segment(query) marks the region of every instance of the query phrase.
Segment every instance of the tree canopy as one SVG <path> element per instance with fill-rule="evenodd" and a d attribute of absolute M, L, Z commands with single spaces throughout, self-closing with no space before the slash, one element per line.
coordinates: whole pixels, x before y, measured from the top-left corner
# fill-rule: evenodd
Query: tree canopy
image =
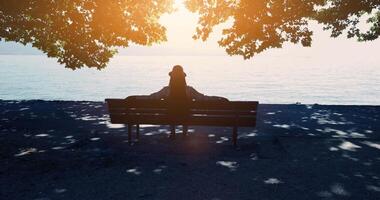
<path fill-rule="evenodd" d="M 194 38 L 199 39 L 206 40 L 212 31 L 214 26 L 232 19 L 232 26 L 223 30 L 223 35 L 219 42 L 220 46 L 225 48 L 228 54 L 233 55 L 240 55 L 247 59 L 269 48 L 281 48 L 285 42 L 300 43 L 304 46 L 311 46 L 313 32 L 311 32 L 309 24 L 312 19 L 324 25 L 324 29 L 330 29 L 332 32 L 331 36 L 336 37 L 342 34 L 347 34 L 348 38 L 356 37 L 360 41 L 365 41 L 377 39 L 380 33 L 380 0 L 271 0 L 187 0 L 186 4 L 189 10 L 200 15 L 199 23 Z M 366 23 L 371 28 L 367 31 L 362 31 L 363 27 L 359 24 L 361 17 L 368 17 Z"/>
<path fill-rule="evenodd" d="M 172 11 L 173 0 L 0 0 L 0 40 L 13 41 L 25 44 L 30 44 L 44 52 L 50 57 L 54 57 L 68 68 L 75 69 L 85 66 L 99 68 L 105 67 L 109 60 L 116 52 L 116 47 L 127 47 L 132 43 L 143 45 L 149 45 L 166 40 L 165 29 L 158 21 L 161 15 Z M 311 46 L 313 32 L 310 28 L 310 21 L 314 20 L 322 24 L 325 29 L 331 30 L 331 36 L 336 37 L 343 34 L 350 38 L 354 37 L 361 41 L 367 41 L 377 39 L 380 34 L 380 0 L 218 0 L 185 0 L 186 5 L 189 10 L 200 15 L 199 21 L 194 38 L 206 40 L 216 25 L 232 20 L 232 25 L 224 30 L 219 43 L 229 55 L 240 55 L 247 59 L 269 48 L 281 48 L 285 42 L 300 43 L 304 46 Z M 359 22 L 366 19 L 364 28 Z"/>
<path fill-rule="evenodd" d="M 164 13 L 172 11 L 173 0 L 0 0 L 0 37 L 8 41 L 15 41 L 24 44 L 30 44 L 34 47 L 39 49 L 49 56 L 58 58 L 58 62 L 66 65 L 66 67 L 74 69 L 84 66 L 95 67 L 99 69 L 105 67 L 109 60 L 116 52 L 115 47 L 121 46 L 126 48 L 131 42 L 136 44 L 147 45 L 166 40 L 165 32 L 165 28 L 158 23 L 158 19 Z"/>

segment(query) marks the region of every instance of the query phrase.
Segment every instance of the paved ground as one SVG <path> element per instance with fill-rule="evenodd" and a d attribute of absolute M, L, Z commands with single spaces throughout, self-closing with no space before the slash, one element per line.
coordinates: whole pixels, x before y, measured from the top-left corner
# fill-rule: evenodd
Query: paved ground
<path fill-rule="evenodd" d="M 105 105 L 101 102 L 17 101 L 0 101 L 0 199 L 375 199 L 380 199 L 380 107 L 368 106 L 272 105 L 260 105 L 257 129 L 239 129 L 238 149 L 233 148 L 230 140 L 231 128 L 191 127 L 189 136 L 178 135 L 175 141 L 168 138 L 169 129 L 165 126 L 143 126 L 141 141 L 131 146 L 127 145 L 126 127 L 109 124 Z"/>

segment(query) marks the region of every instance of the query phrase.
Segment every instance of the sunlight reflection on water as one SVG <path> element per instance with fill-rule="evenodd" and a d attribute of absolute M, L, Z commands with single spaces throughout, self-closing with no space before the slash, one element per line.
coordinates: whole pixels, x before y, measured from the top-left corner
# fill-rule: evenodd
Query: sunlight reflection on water
<path fill-rule="evenodd" d="M 375 62 L 364 63 L 360 60 L 347 65 L 332 64 L 326 60 L 311 63 L 307 57 L 298 58 L 293 60 L 273 57 L 272 61 L 260 59 L 245 61 L 237 57 L 209 56 L 118 56 L 113 59 L 107 68 L 101 71 L 86 68 L 75 71 L 70 70 L 58 65 L 54 59 L 49 59 L 44 56 L 12 56 L 0 55 L 0 99 L 9 99 L 80 100 L 92 100 L 101 101 L 107 98 L 122 98 L 130 95 L 147 94 L 157 91 L 168 83 L 168 73 L 173 65 L 178 64 L 183 65 L 187 74 L 187 82 L 201 92 L 210 95 L 224 96 L 232 100 L 257 100 L 263 103 L 294 103 L 345 104 L 380 104 L 380 71 Z"/>

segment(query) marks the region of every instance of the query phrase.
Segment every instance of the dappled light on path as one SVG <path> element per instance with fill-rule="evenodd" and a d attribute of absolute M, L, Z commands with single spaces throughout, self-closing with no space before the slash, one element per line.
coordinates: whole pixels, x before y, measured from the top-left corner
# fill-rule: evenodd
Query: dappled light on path
<path fill-rule="evenodd" d="M 5 199 L 36 199 L 40 198 L 59 199 L 64 197 L 70 199 L 109 199 L 174 199 L 175 194 L 185 194 L 184 200 L 194 197 L 201 199 L 250 199 L 257 196 L 269 199 L 280 199 L 286 194 L 289 199 L 314 199 L 329 198 L 376 199 L 380 194 L 380 108 L 373 106 L 276 105 L 259 105 L 257 129 L 239 128 L 238 148 L 234 149 L 231 143 L 231 127 L 189 127 L 189 134 L 183 136 L 181 127 L 177 127 L 179 132 L 174 140 L 169 138 L 170 126 L 141 125 L 140 140 L 133 140 L 132 145 L 128 145 L 127 126 L 110 127 L 106 106 L 100 102 L 25 101 L 0 101 L 0 179 L 8 184 L 1 184 L 0 189 Z M 17 191 L 29 191 L 26 197 Z"/>
<path fill-rule="evenodd" d="M 227 168 L 231 171 L 235 171 L 237 168 L 238 167 L 237 162 L 231 161 L 217 161 L 216 164 Z"/>

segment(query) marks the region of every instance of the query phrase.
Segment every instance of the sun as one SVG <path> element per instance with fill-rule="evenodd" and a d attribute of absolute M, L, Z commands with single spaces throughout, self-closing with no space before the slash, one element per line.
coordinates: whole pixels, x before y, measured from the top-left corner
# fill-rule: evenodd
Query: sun
<path fill-rule="evenodd" d="M 185 0 L 174 0 L 174 4 L 177 6 L 184 6 Z"/>

